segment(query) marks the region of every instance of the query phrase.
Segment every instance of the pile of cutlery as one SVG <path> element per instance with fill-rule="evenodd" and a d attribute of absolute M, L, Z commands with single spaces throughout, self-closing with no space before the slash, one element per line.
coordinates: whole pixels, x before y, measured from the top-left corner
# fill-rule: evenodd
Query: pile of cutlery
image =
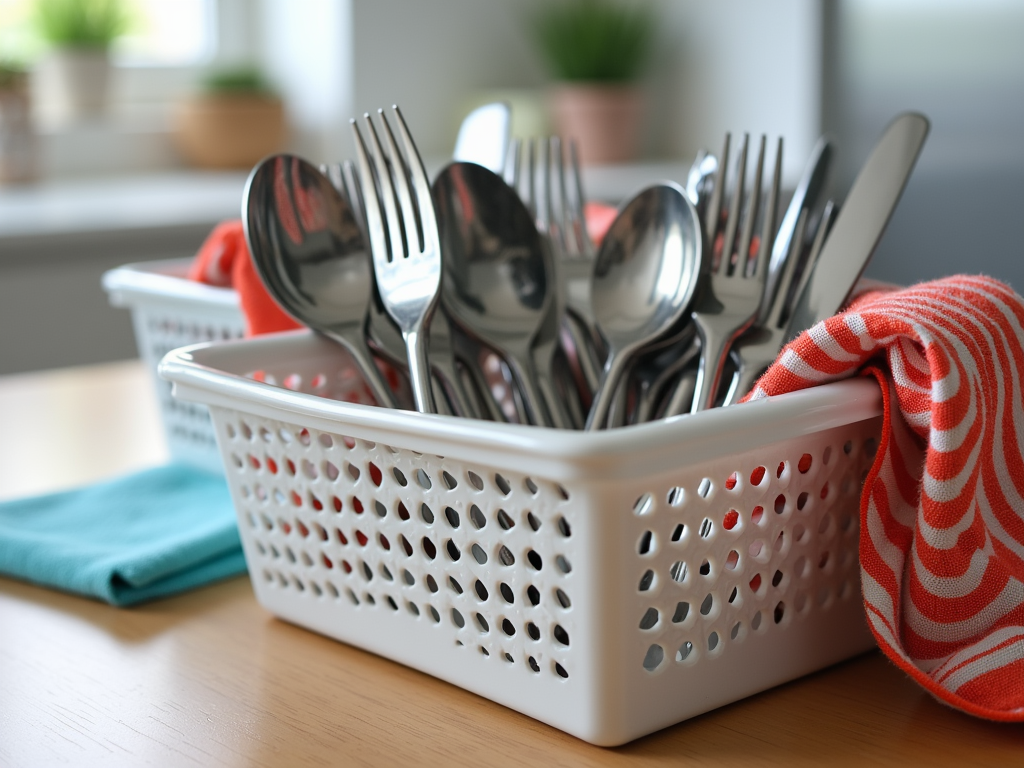
<path fill-rule="evenodd" d="M 398 107 L 352 122 L 357 159 L 319 168 L 289 154 L 267 157 L 250 174 L 242 207 L 246 236 L 257 269 L 269 292 L 292 317 L 344 345 L 378 404 L 435 413 L 570 429 L 618 427 L 733 404 L 748 392 L 788 341 L 841 308 L 868 261 L 906 184 L 927 134 L 929 122 L 918 114 L 901 114 L 887 128 L 840 208 L 824 195 L 833 146 L 826 138 L 819 141 L 780 220 L 782 140 L 776 141 L 770 165 L 767 137 L 760 137 L 750 172 L 748 135 L 730 169 L 731 138 L 727 133 L 720 156 L 699 152 L 684 186 L 671 182 L 654 183 L 625 202 L 597 248 L 587 233 L 576 146 L 555 137 L 528 141 L 510 140 L 508 105 L 492 103 L 470 115 L 460 131 L 453 160 L 430 183 L 414 141 Z"/>

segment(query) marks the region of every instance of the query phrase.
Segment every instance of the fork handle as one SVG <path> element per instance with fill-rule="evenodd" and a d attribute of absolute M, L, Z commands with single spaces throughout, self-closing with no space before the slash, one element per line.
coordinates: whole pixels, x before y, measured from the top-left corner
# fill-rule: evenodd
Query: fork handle
<path fill-rule="evenodd" d="M 690 409 L 691 413 L 713 408 L 719 388 L 729 349 L 737 332 L 723 333 L 712 324 L 703 322 L 698 314 L 694 314 L 694 319 L 701 342 L 701 353 L 698 367 L 695 394 Z M 676 415 L 684 412 L 685 403 L 677 403 L 675 396 L 666 415 Z"/>
<path fill-rule="evenodd" d="M 416 410 L 421 413 L 438 413 L 434 398 L 430 366 L 427 358 L 426 341 L 426 331 L 421 328 L 403 331 L 409 364 L 410 385 L 413 394 Z"/>

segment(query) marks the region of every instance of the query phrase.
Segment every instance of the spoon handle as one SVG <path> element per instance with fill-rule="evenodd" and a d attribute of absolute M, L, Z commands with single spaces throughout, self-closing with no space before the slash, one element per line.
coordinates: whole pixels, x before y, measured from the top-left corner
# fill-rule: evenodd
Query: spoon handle
<path fill-rule="evenodd" d="M 354 325 L 340 330 L 334 330 L 324 333 L 343 346 L 349 353 L 357 367 L 369 386 L 376 401 L 381 407 L 397 408 L 397 403 L 393 393 L 384 379 L 373 358 L 365 339 L 364 329 Z"/>
<path fill-rule="evenodd" d="M 605 364 L 604 374 L 596 392 L 586 424 L 584 429 L 588 431 L 604 428 L 610 407 L 620 380 L 627 367 L 630 355 L 619 353 L 613 349 L 609 349 L 609 354 Z"/>
<path fill-rule="evenodd" d="M 533 349 L 533 357 L 537 383 L 545 407 L 547 411 L 549 425 L 561 429 L 577 429 L 562 397 L 559 395 L 554 370 L 554 354 L 558 340 L 553 339 L 551 343 L 542 345 Z"/>
<path fill-rule="evenodd" d="M 542 426 L 552 426 L 553 422 L 545 407 L 545 401 L 541 391 L 541 386 L 538 379 L 537 370 L 531 354 L 527 353 L 519 355 L 509 355 L 506 359 L 516 380 L 518 392 L 529 418 L 530 423 Z"/>

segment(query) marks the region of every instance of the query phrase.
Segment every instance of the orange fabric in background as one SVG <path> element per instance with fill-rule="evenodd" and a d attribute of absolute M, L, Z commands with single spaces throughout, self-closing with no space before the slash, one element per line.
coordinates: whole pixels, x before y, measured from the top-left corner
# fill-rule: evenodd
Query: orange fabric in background
<path fill-rule="evenodd" d="M 252 336 L 300 328 L 300 324 L 284 312 L 268 294 L 253 264 L 245 239 L 241 220 L 230 220 L 217 225 L 201 246 L 187 274 L 189 279 L 215 286 L 234 288 L 238 292 L 246 326 L 246 336 Z"/>

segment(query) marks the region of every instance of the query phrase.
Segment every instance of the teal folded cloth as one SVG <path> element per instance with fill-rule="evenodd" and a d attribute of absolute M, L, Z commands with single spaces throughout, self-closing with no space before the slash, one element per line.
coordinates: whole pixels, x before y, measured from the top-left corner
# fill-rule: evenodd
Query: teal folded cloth
<path fill-rule="evenodd" d="M 246 570 L 233 506 L 224 478 L 179 464 L 171 464 L 68 491 L 0 503 L 0 573 L 47 586 L 98 598 L 120 607 L 175 594 L 242 573 Z"/>

